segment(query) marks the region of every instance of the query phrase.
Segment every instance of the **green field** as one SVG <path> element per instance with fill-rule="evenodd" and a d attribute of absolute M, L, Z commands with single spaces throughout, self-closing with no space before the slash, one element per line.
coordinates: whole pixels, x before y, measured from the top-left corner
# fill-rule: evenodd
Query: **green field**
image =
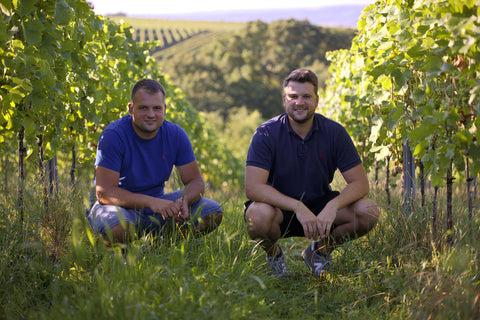
<path fill-rule="evenodd" d="M 168 20 L 168 19 L 139 18 L 120 16 L 108 16 L 110 19 L 119 23 L 125 22 L 132 26 L 135 29 L 181 29 L 201 31 L 201 30 L 216 31 L 224 31 L 228 32 L 232 31 L 236 31 L 242 28 L 246 24 L 241 22 L 225 22 L 203 21 Z"/>
<path fill-rule="evenodd" d="M 155 49 L 151 50 L 151 55 L 156 59 L 160 66 L 168 64 L 170 59 L 175 56 L 192 55 L 198 52 L 207 46 L 213 44 L 218 39 L 230 33 L 235 32 L 245 27 L 246 23 L 236 22 L 195 21 L 174 20 L 147 18 L 138 18 L 115 15 L 116 16 L 108 16 L 108 18 L 118 23 L 125 23 L 132 27 L 133 31 L 134 39 L 141 42 L 146 41 L 155 41 L 156 45 Z"/>
<path fill-rule="evenodd" d="M 120 16 L 109 16 L 108 18 L 118 23 L 126 23 L 133 28 L 134 38 L 138 41 L 157 41 L 158 45 L 152 54 L 157 59 L 171 56 L 176 52 L 182 53 L 196 50 L 202 46 L 208 44 L 227 33 L 234 32 L 245 26 L 245 23 L 231 22 L 192 21 L 146 18 L 136 18 Z M 175 49 L 171 49 L 175 44 Z"/>

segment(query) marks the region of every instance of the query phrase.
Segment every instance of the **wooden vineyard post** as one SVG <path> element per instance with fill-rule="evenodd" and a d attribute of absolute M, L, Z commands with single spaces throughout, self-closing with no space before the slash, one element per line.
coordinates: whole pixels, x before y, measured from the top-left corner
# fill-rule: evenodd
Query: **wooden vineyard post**
<path fill-rule="evenodd" d="M 408 144 L 405 140 L 403 143 L 403 194 L 404 198 L 403 205 L 403 210 L 404 214 L 411 214 L 413 204 L 414 200 L 415 190 L 415 162 L 412 154 Z"/>
<path fill-rule="evenodd" d="M 437 238 L 437 204 L 438 188 L 439 190 L 438 186 L 435 186 L 434 189 L 434 194 L 432 204 L 432 227 L 433 239 L 436 240 Z"/>
<path fill-rule="evenodd" d="M 385 189 L 387 196 L 387 204 L 389 205 L 391 204 L 390 187 L 389 183 L 390 177 L 390 154 L 386 159 L 386 176 Z"/>
<path fill-rule="evenodd" d="M 467 185 L 468 205 L 468 220 L 470 221 L 472 220 L 473 202 L 473 191 L 472 187 L 473 179 L 470 175 L 470 170 L 468 152 L 466 152 L 465 159 L 465 173 Z"/>
<path fill-rule="evenodd" d="M 25 130 L 23 126 L 22 126 L 19 132 L 18 137 L 19 142 L 18 147 L 19 145 L 18 171 L 18 175 L 19 179 L 18 184 L 18 207 L 20 211 L 20 221 L 21 229 L 23 229 L 24 213 L 24 187 L 25 183 L 24 166 L 24 158 L 26 150 L 23 143 L 24 141 L 24 134 Z"/>
<path fill-rule="evenodd" d="M 453 229 L 453 214 L 452 210 L 453 210 L 452 204 L 453 194 L 453 160 L 451 160 L 449 166 L 447 173 L 447 206 L 447 243 L 452 245 L 453 241 L 453 235 L 452 237 Z"/>
<path fill-rule="evenodd" d="M 75 148 L 76 147 L 72 146 L 72 160 L 70 173 L 71 183 L 72 187 L 75 183 L 75 179 L 76 161 L 76 157 Z"/>
<path fill-rule="evenodd" d="M 51 159 L 47 161 L 45 166 L 46 176 L 48 181 L 49 187 L 49 195 L 52 195 L 57 194 L 58 190 L 58 181 L 57 160 L 57 156 L 55 153 L 55 156 Z"/>

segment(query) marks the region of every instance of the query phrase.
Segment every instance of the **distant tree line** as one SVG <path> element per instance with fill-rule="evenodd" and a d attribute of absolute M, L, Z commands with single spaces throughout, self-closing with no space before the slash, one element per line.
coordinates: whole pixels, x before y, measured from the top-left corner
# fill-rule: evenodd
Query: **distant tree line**
<path fill-rule="evenodd" d="M 350 48 L 352 39 L 355 35 L 355 29 L 329 28 L 313 25 L 306 20 L 301 21 L 290 19 L 267 23 L 258 20 L 248 23 L 241 31 L 219 39 L 202 51 L 191 52 L 187 54 L 180 54 L 167 61 L 162 61 L 161 66 L 185 92 L 188 100 L 200 111 L 218 111 L 225 119 L 232 107 L 245 107 L 250 110 L 259 110 L 263 117 L 267 118 L 282 112 L 281 91 L 282 81 L 291 70 L 301 67 L 309 67 L 316 71 L 319 76 L 322 88 L 328 76 L 328 62 L 324 56 L 327 51 Z"/>

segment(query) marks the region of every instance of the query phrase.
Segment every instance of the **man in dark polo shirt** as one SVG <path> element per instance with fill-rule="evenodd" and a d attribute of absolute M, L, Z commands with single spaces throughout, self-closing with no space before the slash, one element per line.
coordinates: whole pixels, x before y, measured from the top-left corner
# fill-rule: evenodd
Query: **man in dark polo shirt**
<path fill-rule="evenodd" d="M 312 70 L 302 68 L 291 72 L 284 81 L 283 101 L 285 112 L 259 126 L 254 134 L 248 153 L 246 165 L 245 184 L 246 195 L 249 200 L 245 204 L 245 219 L 247 223 L 249 236 L 253 239 L 261 240 L 261 244 L 267 255 L 267 265 L 275 275 L 281 276 L 287 273 L 283 251 L 277 241 L 283 237 L 305 237 L 314 241 L 302 253 L 303 259 L 315 275 L 319 276 L 328 270 L 332 259 L 331 254 L 335 247 L 344 242 L 364 235 L 374 227 L 378 219 L 379 211 L 377 204 L 366 197 L 369 191 L 369 183 L 358 153 L 349 135 L 343 126 L 315 112 L 318 104 L 318 78 Z M 341 192 L 331 190 L 330 185 L 338 168 L 347 183 Z"/>

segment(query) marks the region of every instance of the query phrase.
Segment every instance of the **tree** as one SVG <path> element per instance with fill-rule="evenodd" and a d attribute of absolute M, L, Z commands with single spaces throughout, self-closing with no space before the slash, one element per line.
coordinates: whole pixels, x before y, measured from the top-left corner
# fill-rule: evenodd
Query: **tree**
<path fill-rule="evenodd" d="M 244 29 L 232 35 L 219 39 L 203 52 L 194 54 L 190 58 L 182 56 L 181 60 L 172 59 L 172 71 L 166 66 L 167 72 L 174 74 L 180 85 L 185 91 L 193 106 L 199 110 L 208 111 L 218 110 L 225 119 L 232 108 L 244 106 L 250 110 L 259 110 L 264 118 L 268 118 L 283 112 L 281 99 L 283 79 L 294 69 L 301 67 L 315 67 L 321 74 L 320 79 L 325 79 L 324 73 L 328 63 L 325 57 L 326 51 L 342 48 L 348 48 L 354 35 L 353 30 L 347 29 L 332 29 L 315 26 L 306 21 L 289 20 L 282 20 L 268 24 L 258 20 L 248 23 Z"/>

